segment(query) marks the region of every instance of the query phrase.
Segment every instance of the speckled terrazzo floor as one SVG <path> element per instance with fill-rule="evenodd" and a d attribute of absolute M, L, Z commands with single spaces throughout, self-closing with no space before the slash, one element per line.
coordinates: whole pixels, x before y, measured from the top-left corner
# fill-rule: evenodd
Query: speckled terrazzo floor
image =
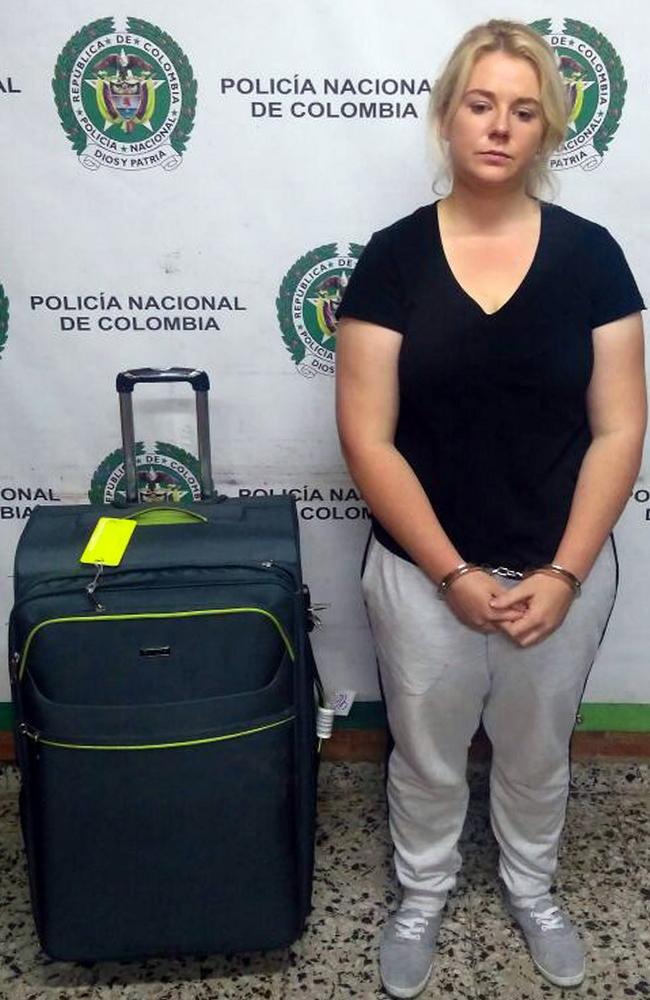
<path fill-rule="evenodd" d="M 173 1000 L 311 998 L 319 1000 L 383 997 L 376 966 L 376 937 L 387 910 L 397 903 L 387 834 L 381 766 L 374 764 L 322 764 L 314 906 L 304 937 L 289 949 L 248 956 L 85 966 L 49 961 L 38 949 L 31 918 L 17 812 L 17 775 L 12 767 L 0 772 L 0 996 L 4 1000 Z M 496 852 L 488 821 L 485 766 L 472 767 L 472 798 L 463 839 L 464 870 L 444 920 L 434 974 L 422 997 L 470 1000 L 534 1000 L 564 996 L 625 1000 L 629 997 L 650 998 L 650 766 L 644 763 L 576 763 L 557 891 L 580 927 L 589 950 L 588 978 L 578 990 L 561 991 L 545 983 L 533 969 L 522 941 L 502 911 L 494 876 Z"/>

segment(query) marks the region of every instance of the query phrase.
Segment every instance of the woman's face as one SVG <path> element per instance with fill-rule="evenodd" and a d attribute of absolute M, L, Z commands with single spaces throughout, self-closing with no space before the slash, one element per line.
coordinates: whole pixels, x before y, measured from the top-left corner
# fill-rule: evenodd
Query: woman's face
<path fill-rule="evenodd" d="M 451 120 L 443 124 L 442 135 L 449 143 L 449 153 L 454 177 L 476 185 L 503 186 L 509 189 L 524 188 L 528 172 L 543 139 L 544 129 L 540 99 L 540 83 L 535 69 L 530 61 L 500 52 L 491 52 L 480 57 L 473 67 L 459 106 Z"/>

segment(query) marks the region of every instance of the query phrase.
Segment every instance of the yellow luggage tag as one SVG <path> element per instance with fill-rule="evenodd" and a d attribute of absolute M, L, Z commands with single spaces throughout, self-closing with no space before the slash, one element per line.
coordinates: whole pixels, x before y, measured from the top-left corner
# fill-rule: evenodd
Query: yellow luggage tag
<path fill-rule="evenodd" d="M 80 563 L 87 563 L 96 565 L 115 566 L 119 565 L 128 546 L 132 535 L 137 525 L 136 520 L 106 517 L 100 517 L 80 558 Z"/>

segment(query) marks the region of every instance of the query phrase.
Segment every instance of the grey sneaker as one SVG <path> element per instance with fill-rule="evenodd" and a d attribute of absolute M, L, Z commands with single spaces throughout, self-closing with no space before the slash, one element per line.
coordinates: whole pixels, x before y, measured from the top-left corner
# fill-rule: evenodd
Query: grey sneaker
<path fill-rule="evenodd" d="M 424 989 L 431 973 L 435 948 L 441 921 L 441 914 L 427 915 L 414 908 L 402 907 L 388 921 L 383 930 L 380 945 L 380 973 L 384 988 L 392 996 L 398 998 L 413 998 Z"/>
<path fill-rule="evenodd" d="M 506 895 L 506 907 L 521 929 L 527 942 L 532 959 L 537 968 L 548 981 L 555 985 L 563 987 L 577 986 L 583 981 L 585 973 L 585 951 L 577 933 L 566 914 L 555 904 L 550 896 L 541 897 L 531 909 L 515 907 Z"/>

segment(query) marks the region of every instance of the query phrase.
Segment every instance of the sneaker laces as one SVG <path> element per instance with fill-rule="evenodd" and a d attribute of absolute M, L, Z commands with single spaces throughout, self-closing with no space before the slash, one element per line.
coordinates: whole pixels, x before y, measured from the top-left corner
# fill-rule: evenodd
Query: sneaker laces
<path fill-rule="evenodd" d="M 426 930 L 428 923 L 428 919 L 424 916 L 415 914 L 411 916 L 397 916 L 395 923 L 396 938 L 406 940 L 419 940 Z"/>
<path fill-rule="evenodd" d="M 557 930 L 563 928 L 564 924 L 564 918 L 560 909 L 556 906 L 552 906 L 547 909 L 542 911 L 531 910 L 531 915 L 536 922 L 540 927 L 542 931 Z"/>

